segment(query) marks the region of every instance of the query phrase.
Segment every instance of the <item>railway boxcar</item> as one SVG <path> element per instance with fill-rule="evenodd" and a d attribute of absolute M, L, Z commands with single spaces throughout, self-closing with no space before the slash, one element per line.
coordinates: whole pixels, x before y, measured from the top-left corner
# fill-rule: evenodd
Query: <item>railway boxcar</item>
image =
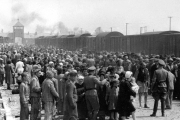
<path fill-rule="evenodd" d="M 96 37 L 92 36 L 89 34 L 75 35 L 77 36 L 71 35 L 65 35 L 53 37 L 54 36 L 42 37 L 36 38 L 35 44 L 39 45 L 47 46 L 51 45 L 64 49 L 71 50 L 73 51 L 79 49 L 84 49 L 94 51 L 112 51 L 117 52 L 115 51 L 124 52 L 142 53 L 147 54 L 173 54 L 177 56 L 180 56 L 180 46 L 179 48 L 180 42 L 180 32 L 176 31 L 163 31 L 161 32 L 149 32 L 139 35 L 134 35 L 124 36 L 122 33 L 118 32 L 106 32 L 98 34 Z M 2 40 L 1 38 L 1 42 L 3 42 Z"/>
<path fill-rule="evenodd" d="M 115 32 L 104 32 L 97 35 L 96 38 L 95 42 L 96 44 L 96 49 L 94 50 L 99 51 L 105 50 L 110 51 L 114 51 L 115 47 L 114 49 L 114 42 L 115 40 L 111 37 L 123 37 L 124 35 L 122 33 L 114 31 Z"/>

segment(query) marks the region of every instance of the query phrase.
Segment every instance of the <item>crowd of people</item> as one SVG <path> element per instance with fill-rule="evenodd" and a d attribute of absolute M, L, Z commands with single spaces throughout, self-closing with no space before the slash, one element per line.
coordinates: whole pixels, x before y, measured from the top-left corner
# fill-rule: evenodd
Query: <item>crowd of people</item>
<path fill-rule="evenodd" d="M 18 84 L 18 88 L 20 97 L 20 104 L 21 108 L 20 113 L 20 120 L 28 120 L 30 115 L 30 120 L 40 120 L 41 116 L 41 111 L 45 110 L 45 120 L 53 120 L 56 115 L 63 115 L 63 120 L 86 120 L 84 119 L 93 120 L 104 120 L 108 115 L 110 120 L 123 120 L 127 119 L 132 115 L 133 120 L 136 120 L 136 109 L 133 103 L 138 95 L 139 108 L 149 108 L 147 100 L 151 94 L 155 100 L 153 112 L 150 116 L 156 116 L 159 99 L 161 102 L 161 108 L 162 116 L 165 116 L 165 109 L 172 109 L 172 99 L 180 99 L 180 58 L 170 55 L 163 56 L 161 55 L 147 55 L 131 53 L 110 52 L 104 51 L 99 52 L 78 50 L 76 51 L 70 51 L 51 47 L 35 46 L 1 45 L 0 66 L 0 86 L 4 85 L 4 79 L 7 84 L 7 89 L 12 89 L 12 84 Z M 144 103 L 142 103 L 142 97 L 144 97 Z M 32 106 L 29 109 L 29 104 Z"/>

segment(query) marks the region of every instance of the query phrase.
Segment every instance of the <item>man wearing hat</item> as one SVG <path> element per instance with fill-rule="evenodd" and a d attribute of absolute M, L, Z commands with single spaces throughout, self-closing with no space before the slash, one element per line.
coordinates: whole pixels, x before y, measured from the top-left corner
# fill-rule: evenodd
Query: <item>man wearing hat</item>
<path fill-rule="evenodd" d="M 41 101 L 40 102 L 41 94 L 41 90 L 39 81 L 38 77 L 41 75 L 41 71 L 39 70 L 41 70 L 40 66 L 36 65 L 34 65 L 33 68 L 33 75 L 32 79 L 30 83 L 30 93 L 31 107 L 31 111 L 30 120 L 39 120 L 38 115 L 39 111 L 40 113 L 41 103 L 40 105 Z"/>
<path fill-rule="evenodd" d="M 54 102 L 59 96 L 55 88 L 54 84 L 52 80 L 53 76 L 53 73 L 51 71 L 47 71 L 46 76 L 46 78 L 42 85 L 42 101 L 44 102 L 45 112 L 45 119 L 43 120 L 52 120 L 53 116 L 54 104 Z"/>
<path fill-rule="evenodd" d="M 154 105 L 153 114 L 149 115 L 153 117 L 157 115 L 156 114 L 158 106 L 158 101 L 161 100 L 161 110 L 163 118 L 165 115 L 165 103 L 166 95 L 169 89 L 168 73 L 168 71 L 163 68 L 165 66 L 165 62 L 164 61 L 160 59 L 158 62 L 158 68 L 154 73 L 154 75 L 152 81 L 152 93 L 155 100 Z"/>
<path fill-rule="evenodd" d="M 69 74 L 69 79 L 66 83 L 66 93 L 65 102 L 66 100 L 65 105 L 65 110 L 63 120 L 68 120 L 72 117 L 75 117 L 73 118 L 78 119 L 77 103 L 77 92 L 75 84 L 75 82 L 77 79 L 77 72 L 73 71 L 72 70 Z"/>
<path fill-rule="evenodd" d="M 175 75 L 176 75 L 175 72 L 175 67 L 173 63 L 173 59 L 171 58 L 170 58 L 166 61 L 168 62 L 166 66 L 166 70 L 169 71 Z"/>
<path fill-rule="evenodd" d="M 84 82 L 85 92 L 86 90 L 85 95 L 86 101 L 88 112 L 88 116 L 90 120 L 96 120 L 98 112 L 100 107 L 99 104 L 98 97 L 96 89 L 96 85 L 102 85 L 106 83 L 107 81 L 106 79 L 102 81 L 100 81 L 96 78 L 95 73 L 96 68 L 93 66 L 89 68 L 88 67 L 89 75 L 90 76 L 85 77 Z"/>

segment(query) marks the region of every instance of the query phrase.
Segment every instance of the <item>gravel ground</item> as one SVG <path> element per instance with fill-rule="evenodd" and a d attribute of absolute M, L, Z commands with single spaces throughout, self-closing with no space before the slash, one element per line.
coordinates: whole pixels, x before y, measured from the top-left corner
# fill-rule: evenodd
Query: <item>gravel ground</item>
<path fill-rule="evenodd" d="M 160 102 L 159 103 L 159 108 L 157 113 L 157 117 L 150 117 L 150 113 L 151 115 L 153 111 L 153 105 L 154 101 L 152 97 L 150 95 L 148 98 L 148 106 L 151 107 L 147 109 L 143 108 L 139 109 L 138 106 L 137 97 L 136 100 L 134 103 L 134 104 L 136 107 L 137 108 L 136 111 L 137 120 L 180 120 L 180 101 L 173 101 L 173 109 L 171 110 L 167 110 L 166 113 L 166 117 L 161 117 Z M 15 116 L 19 116 L 20 111 L 19 96 L 20 95 L 13 95 L 11 94 L 11 90 L 6 90 L 5 87 L 0 87 L 0 89 L 2 93 L 3 100 L 5 100 L 8 105 L 8 107 L 9 107 L 11 111 L 11 115 L 14 119 L 15 120 L 19 120 L 19 117 L 15 118 Z M 132 120 L 132 118 L 131 118 L 128 120 Z M 62 116 L 59 117 L 62 118 Z M 43 116 L 42 119 L 43 120 Z"/>

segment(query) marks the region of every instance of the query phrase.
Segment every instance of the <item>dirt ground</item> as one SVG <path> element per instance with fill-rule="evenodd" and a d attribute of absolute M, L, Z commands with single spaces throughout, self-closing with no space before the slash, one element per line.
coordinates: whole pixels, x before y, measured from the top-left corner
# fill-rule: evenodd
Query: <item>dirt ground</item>
<path fill-rule="evenodd" d="M 136 107 L 137 108 L 136 111 L 137 120 L 180 120 L 180 101 L 173 101 L 173 109 L 170 110 L 166 110 L 166 117 L 161 117 L 160 102 L 159 103 L 159 108 L 157 113 L 157 117 L 150 117 L 150 113 L 151 115 L 153 111 L 153 105 L 154 101 L 152 97 L 150 95 L 148 98 L 148 106 L 151 107 L 147 109 L 143 108 L 139 109 L 138 106 L 138 101 L 136 97 L 136 102 L 135 100 L 134 104 Z M 10 113 L 12 118 L 11 119 L 13 118 L 13 120 L 19 120 L 20 107 L 19 100 L 19 95 L 16 94 L 14 95 L 11 94 L 11 90 L 6 90 L 5 87 L 0 87 L 0 90 L 2 94 L 3 99 L 6 103 L 10 110 L 9 113 Z M 131 120 L 132 120 L 132 118 L 128 119 Z M 62 118 L 62 116 L 59 117 Z M 43 116 L 42 119 L 43 120 Z"/>

